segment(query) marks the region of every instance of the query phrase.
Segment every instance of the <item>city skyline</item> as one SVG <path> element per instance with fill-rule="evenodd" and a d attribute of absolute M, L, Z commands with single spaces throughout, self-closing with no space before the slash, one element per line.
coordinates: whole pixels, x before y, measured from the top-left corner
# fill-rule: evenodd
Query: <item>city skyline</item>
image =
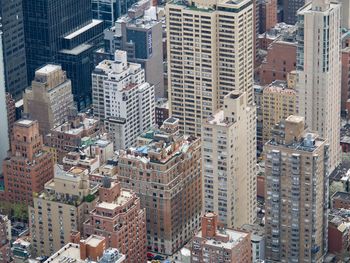
<path fill-rule="evenodd" d="M 138 263 L 313 263 L 350 262 L 350 5 L 348 1 L 312 0 L 236 0 L 0 0 L 0 263 Z"/>

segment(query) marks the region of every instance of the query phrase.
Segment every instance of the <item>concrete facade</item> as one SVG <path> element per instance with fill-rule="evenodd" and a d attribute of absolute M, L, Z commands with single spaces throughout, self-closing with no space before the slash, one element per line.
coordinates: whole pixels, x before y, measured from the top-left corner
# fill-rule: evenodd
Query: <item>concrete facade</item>
<path fill-rule="evenodd" d="M 285 119 L 291 115 L 296 114 L 297 94 L 294 88 L 287 85 L 287 83 L 283 81 L 274 81 L 263 89 L 262 102 L 263 130 L 263 142 L 265 143 L 271 139 L 271 131 L 275 124 Z"/>
<path fill-rule="evenodd" d="M 44 191 L 39 193 L 34 196 L 33 205 L 29 207 L 29 228 L 33 247 L 32 251 L 34 256 L 50 256 L 70 241 L 70 236 L 72 231 L 83 232 L 83 224 L 87 217 L 89 212 L 94 208 L 96 201 L 96 195 L 99 185 L 89 181 L 88 170 L 76 167 L 74 167 L 67 172 L 63 171 L 59 166 L 56 166 L 54 179 L 46 183 Z"/>
<path fill-rule="evenodd" d="M 330 168 L 332 172 L 339 163 L 341 159 L 340 136 L 340 112 L 341 90 L 340 25 L 340 4 L 323 0 L 314 0 L 302 8 L 298 11 L 298 37 L 297 70 L 298 80 L 296 89 L 298 93 L 298 115 L 305 117 L 305 121 L 310 130 L 319 132 L 319 135 L 328 140 L 330 147 Z M 317 32 L 325 32 L 324 35 Z"/>
<path fill-rule="evenodd" d="M 93 83 L 93 105 L 94 115 L 104 121 L 107 130 L 112 135 L 115 149 L 125 149 L 135 144 L 137 136 L 155 125 L 154 106 L 155 108 L 154 86 L 145 81 L 145 73 L 140 64 L 132 63 L 127 61 L 127 51 L 116 51 L 114 60 L 104 60 L 96 67 L 92 75 Z"/>
<path fill-rule="evenodd" d="M 303 117 L 290 115 L 286 120 L 276 125 L 272 134 L 272 140 L 265 144 L 264 155 L 265 161 L 265 181 L 266 201 L 265 205 L 266 215 L 265 227 L 266 235 L 266 259 L 276 262 L 323 262 L 323 257 L 327 251 L 328 203 L 329 147 L 326 140 L 319 137 L 317 133 L 312 133 L 305 130 L 305 122 Z"/>
<path fill-rule="evenodd" d="M 202 140 L 202 165 L 203 177 L 202 184 L 203 212 L 215 212 L 218 217 L 218 221 L 224 226 L 230 228 L 236 228 L 240 227 L 244 224 L 253 224 L 256 218 L 256 130 L 256 107 L 247 103 L 247 94 L 234 91 L 225 96 L 223 109 L 217 112 L 214 116 L 203 123 Z"/>
<path fill-rule="evenodd" d="M 233 90 L 247 93 L 248 104 L 253 104 L 253 79 L 254 47 L 253 2 L 249 0 L 234 1 L 199 0 L 185 1 L 173 0 L 166 5 L 167 28 L 168 83 L 171 115 L 180 120 L 180 129 L 182 133 L 200 136 L 202 128 L 201 122 L 220 109 L 223 104 L 224 96 Z"/>
<path fill-rule="evenodd" d="M 26 89 L 24 96 L 24 113 L 29 115 L 33 119 L 38 120 L 40 133 L 44 136 L 50 132 L 50 130 L 62 124 L 67 120 L 69 112 L 74 106 L 74 102 L 72 93 L 71 82 L 66 76 L 65 70 L 64 72 L 60 66 L 50 64 L 36 70 L 34 79 L 32 82 L 31 89 Z"/>

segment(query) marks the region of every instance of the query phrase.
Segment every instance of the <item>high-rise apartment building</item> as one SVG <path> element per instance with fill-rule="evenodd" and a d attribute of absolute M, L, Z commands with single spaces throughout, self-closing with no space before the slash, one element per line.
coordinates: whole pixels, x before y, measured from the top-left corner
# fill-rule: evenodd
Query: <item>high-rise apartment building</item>
<path fill-rule="evenodd" d="M 286 81 L 280 81 L 276 80 L 267 86 L 263 88 L 262 102 L 261 106 L 263 119 L 263 143 L 265 143 L 271 139 L 271 131 L 275 124 L 285 119 L 291 115 L 296 114 L 297 95 L 296 91 L 293 86 L 288 86 Z M 295 76 L 291 74 L 290 77 Z"/>
<path fill-rule="evenodd" d="M 43 141 L 42 137 L 39 133 L 39 125 L 37 121 L 22 119 L 14 124 L 11 142 L 11 151 L 8 158 L 5 159 L 2 164 L 4 176 L 5 194 L 7 201 L 19 203 L 32 204 L 33 200 L 33 194 L 38 193 L 43 190 L 44 184 L 54 177 L 54 166 L 51 154 L 43 150 Z"/>
<path fill-rule="evenodd" d="M 104 121 L 107 129 L 111 134 L 113 138 L 115 149 L 125 149 L 131 146 L 136 142 L 136 138 L 143 132 L 155 125 L 155 119 L 154 110 L 155 106 L 154 87 L 145 81 L 144 71 L 139 64 L 127 62 L 127 51 L 115 51 L 115 60 L 104 60 L 96 67 L 92 75 L 93 83 L 93 105 L 94 115 Z"/>
<path fill-rule="evenodd" d="M 68 0 L 27 0 L 23 2 L 25 33 L 25 38 L 27 54 L 28 78 L 30 80 L 34 79 L 35 71 L 39 68 L 48 63 L 54 63 L 61 64 L 72 84 L 73 95 L 79 109 L 88 106 L 91 102 L 91 73 L 94 67 L 93 62 L 93 53 L 99 46 L 102 41 L 104 25 L 102 20 L 96 20 L 92 19 L 91 0 L 78 0 L 74 1 Z"/>
<path fill-rule="evenodd" d="M 128 10 L 137 0 L 91 0 L 92 6 L 93 18 L 103 20 L 105 24 L 105 27 L 109 28 L 109 27 L 113 26 L 115 21 L 122 15 L 127 14 Z"/>
<path fill-rule="evenodd" d="M 224 96 L 233 90 L 246 92 L 248 103 L 253 104 L 253 40 L 254 36 L 253 13 L 253 1 L 249 0 L 234 1 L 226 0 L 193 0 L 187 1 L 173 0 L 166 5 L 167 29 L 168 80 L 171 116 L 180 119 L 180 130 L 186 134 L 200 135 L 203 120 L 216 112 L 223 104 Z"/>
<path fill-rule="evenodd" d="M 66 76 L 66 72 L 62 70 L 61 66 L 49 64 L 35 71 L 35 77 L 32 83 L 31 89 L 26 89 L 24 96 L 24 113 L 29 115 L 33 119 L 38 120 L 39 124 L 39 129 L 42 135 L 44 136 L 49 133 L 51 129 L 63 123 L 67 120 L 70 111 L 74 106 L 74 102 L 72 93 L 71 82 Z"/>
<path fill-rule="evenodd" d="M 22 4 L 22 0 L 0 0 L 0 32 L 3 32 L 2 40 L 3 50 L 1 51 L 3 54 L 5 67 L 4 69 L 5 75 L 6 91 L 10 93 L 15 99 L 21 98 L 23 90 L 27 87 L 26 55 L 24 33 L 24 24 Z"/>
<path fill-rule="evenodd" d="M 213 212 L 218 215 L 218 219 L 221 224 L 230 228 L 238 228 L 245 224 L 250 224 L 254 223 L 256 216 L 256 117 L 256 107 L 248 104 L 246 93 L 242 93 L 234 91 L 225 96 L 223 109 L 219 111 L 211 117 L 203 124 L 202 138 L 202 163 L 203 179 L 202 183 L 203 207 L 204 212 Z"/>
<path fill-rule="evenodd" d="M 201 200 L 201 173 L 200 140 L 192 136 L 184 136 L 179 134 L 179 120 L 172 118 L 168 118 L 164 123 L 161 129 L 157 130 L 150 130 L 139 137 L 137 146 L 120 152 L 118 165 L 119 169 L 118 178 L 124 188 L 131 189 L 138 194 L 141 200 L 141 207 L 146 209 L 147 242 L 148 250 L 170 255 L 181 248 L 192 236 L 194 231 L 198 228 L 199 224 L 202 203 Z"/>
<path fill-rule="evenodd" d="M 8 124 L 8 118 L 6 104 L 5 80 L 4 61 L 3 55 L 3 51 L 2 38 L 3 34 L 0 30 L 0 123 L 1 121 L 0 130 L 0 160 L 1 160 L 5 159 L 7 155 L 7 151 L 9 150 L 9 140 L 8 131 L 9 133 Z M 2 178 L 3 170 L 2 172 L 2 167 L 0 164 L 0 178 Z"/>
<path fill-rule="evenodd" d="M 296 24 L 297 20 L 297 13 L 300 8 L 304 5 L 306 1 L 304 0 L 285 0 L 282 5 L 283 11 L 283 22 L 287 23 L 285 24 L 289 24 L 293 25 Z"/>
<path fill-rule="evenodd" d="M 99 201 L 96 205 L 95 209 L 90 212 L 89 218 L 84 224 L 84 235 L 87 236 L 94 234 L 104 236 L 106 239 L 107 246 L 117 248 L 121 253 L 125 254 L 127 258 L 126 262 L 131 263 L 146 262 L 146 218 L 145 209 L 141 209 L 140 202 L 140 198 L 131 190 L 121 188 L 120 183 L 111 182 L 111 178 L 105 177 L 103 180 L 103 185 L 99 190 Z"/>
<path fill-rule="evenodd" d="M 203 262 L 214 263 L 220 262 L 225 263 L 252 263 L 252 256 L 250 240 L 250 233 L 226 228 L 218 228 L 218 216 L 214 213 L 207 213 L 202 217 L 201 224 L 202 229 L 195 236 L 192 240 L 190 245 L 191 255 L 191 262 L 196 263 L 201 263 Z"/>
<path fill-rule="evenodd" d="M 305 123 L 303 117 L 291 115 L 285 120 L 276 125 L 270 141 L 265 144 L 265 149 L 266 201 L 265 205 L 266 215 L 266 259 L 276 262 L 323 262 L 323 257 L 327 250 L 328 195 L 329 155 L 327 141 L 319 137 L 317 133 L 312 133 L 305 130 Z"/>
<path fill-rule="evenodd" d="M 330 167 L 331 171 L 340 163 L 340 118 L 341 96 L 341 70 L 340 47 L 340 4 L 326 0 L 313 0 L 298 11 L 298 30 L 297 67 L 298 83 L 297 81 L 298 102 L 297 109 L 298 115 L 305 117 L 305 122 L 310 129 L 319 133 L 319 135 L 328 140 L 330 147 Z"/>
<path fill-rule="evenodd" d="M 155 86 L 155 96 L 158 98 L 165 96 L 164 84 L 163 55 L 163 33 L 162 22 L 156 17 L 156 7 L 150 7 L 150 0 L 143 0 L 134 5 L 129 9 L 128 14 L 120 18 L 115 22 L 114 26 L 109 29 L 104 31 L 104 48 L 96 52 L 97 57 L 113 58 L 114 54 L 116 50 L 122 50 L 127 51 L 128 57 L 128 61 L 140 64 L 145 71 L 145 78 L 147 82 Z"/>
<path fill-rule="evenodd" d="M 89 177 L 88 170 L 76 167 L 74 167 L 67 172 L 63 171 L 58 165 L 55 170 L 55 177 L 45 184 L 45 190 L 34 196 L 33 204 L 29 209 L 29 223 L 33 249 L 32 251 L 34 256 L 50 256 L 70 241 L 71 231 L 77 231 L 82 232 L 84 223 L 90 210 L 92 210 L 96 202 L 96 195 L 99 185 L 89 181 Z"/>

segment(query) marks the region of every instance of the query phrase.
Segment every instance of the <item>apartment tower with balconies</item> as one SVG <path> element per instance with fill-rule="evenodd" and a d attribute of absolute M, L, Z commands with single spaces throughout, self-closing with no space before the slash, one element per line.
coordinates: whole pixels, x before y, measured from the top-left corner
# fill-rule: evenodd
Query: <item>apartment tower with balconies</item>
<path fill-rule="evenodd" d="M 266 259 L 275 262 L 286 262 L 290 263 L 305 262 L 323 262 L 323 257 L 327 251 L 328 205 L 329 146 L 327 140 L 322 139 L 318 134 L 305 129 L 305 122 L 303 117 L 291 115 L 285 120 L 276 125 L 272 133 L 272 139 L 265 144 L 265 169 L 266 223 L 265 227 L 266 235 Z"/>

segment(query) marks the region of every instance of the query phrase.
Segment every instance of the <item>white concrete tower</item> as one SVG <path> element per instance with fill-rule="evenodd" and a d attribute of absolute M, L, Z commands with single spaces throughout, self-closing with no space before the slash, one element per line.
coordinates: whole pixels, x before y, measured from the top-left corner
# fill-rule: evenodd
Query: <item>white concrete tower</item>
<path fill-rule="evenodd" d="M 298 38 L 297 61 L 297 68 L 298 80 L 297 84 L 298 100 L 297 110 L 299 115 L 304 116 L 308 128 L 319 133 L 323 137 L 329 140 L 330 147 L 330 173 L 339 163 L 341 158 L 340 153 L 340 116 L 341 76 L 340 45 L 340 24 L 341 20 L 340 9 L 340 4 L 326 0 L 313 0 L 298 11 Z"/>
<path fill-rule="evenodd" d="M 4 60 L 3 56 L 2 37 L 2 32 L 0 28 L 0 161 L 2 164 L 2 160 L 7 157 L 7 152 L 9 148 L 8 125 L 7 118 L 6 97 L 5 86 Z M 2 173 L 2 165 L 0 165 L 0 176 Z"/>

